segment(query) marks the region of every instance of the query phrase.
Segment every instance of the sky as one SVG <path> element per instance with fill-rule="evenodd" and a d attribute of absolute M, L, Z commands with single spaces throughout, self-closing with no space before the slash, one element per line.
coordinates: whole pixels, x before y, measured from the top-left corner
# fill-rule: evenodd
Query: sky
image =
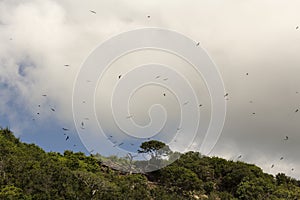
<path fill-rule="evenodd" d="M 118 130 L 108 105 L 115 89 L 120 91 L 134 82 L 135 78 L 148 76 L 129 75 L 140 72 L 132 66 L 140 66 L 144 63 L 163 63 L 172 67 L 188 78 L 196 89 L 196 95 L 203 105 L 201 109 L 200 128 L 207 129 L 212 108 L 204 79 L 187 70 L 190 66 L 177 57 L 162 51 L 147 50 L 134 52 L 122 57 L 113 63 L 101 80 L 91 82 L 94 86 L 94 96 L 85 96 L 81 93 L 74 98 L 73 93 L 91 56 L 101 44 L 113 37 L 125 32 L 142 28 L 155 27 L 175 31 L 199 43 L 199 47 L 203 48 L 218 69 L 228 96 L 225 122 L 219 139 L 210 154 L 233 160 L 240 160 L 258 165 L 266 172 L 274 174 L 281 172 L 300 179 L 299 143 L 300 139 L 300 112 L 295 112 L 300 106 L 300 82 L 298 76 L 300 72 L 300 28 L 299 1 L 267 0 L 249 0 L 245 1 L 231 0 L 191 0 L 185 1 L 173 0 L 157 1 L 91 0 L 87 2 L 76 0 L 27 0 L 1 0 L 0 8 L 0 126 L 11 128 L 22 141 L 39 145 L 47 151 L 57 151 L 62 152 L 67 149 L 88 153 L 93 150 L 93 138 L 88 138 L 95 133 L 95 137 L 113 142 L 126 142 L 123 148 L 130 151 L 138 144 L 130 135 L 135 133 L 121 134 L 123 130 Z M 123 93 L 119 92 L 113 105 L 120 109 L 127 106 L 135 116 L 126 116 L 127 121 L 143 126 L 153 122 L 154 126 L 146 130 L 155 132 L 172 133 L 181 128 L 177 117 L 182 111 L 174 91 L 187 91 L 179 81 L 172 92 L 161 85 L 169 83 L 162 78 L 178 76 L 171 75 L 170 68 L 159 67 L 159 85 L 152 84 L 136 90 L 130 101 L 123 101 Z M 106 137 L 96 134 L 96 118 L 106 133 Z M 161 134 L 155 139 L 162 139 L 169 142 L 175 137 L 171 134 Z M 82 92 L 87 92 L 89 87 L 88 77 L 83 76 Z M 84 106 L 92 106 L 91 100 L 96 100 L 94 113 Z M 188 120 L 193 121 L 193 110 L 190 108 Z M 160 123 L 167 115 L 168 119 L 162 128 Z M 190 140 L 182 138 L 178 143 L 184 144 Z M 155 77 L 158 70 L 154 67 L 151 73 Z M 80 119 L 77 114 L 89 111 Z M 115 87 L 119 82 L 124 81 L 121 88 Z M 109 143 L 105 143 L 98 151 L 105 149 Z M 119 74 L 127 74 L 119 79 Z M 155 125 L 163 129 L 156 130 Z M 91 76 L 95 71 L 89 71 Z M 65 132 L 62 128 L 70 129 Z"/>

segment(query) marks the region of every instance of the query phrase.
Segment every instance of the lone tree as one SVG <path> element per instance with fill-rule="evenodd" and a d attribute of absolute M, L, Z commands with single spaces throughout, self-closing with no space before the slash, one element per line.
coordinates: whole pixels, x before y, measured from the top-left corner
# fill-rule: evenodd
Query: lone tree
<path fill-rule="evenodd" d="M 151 159 L 158 159 L 164 156 L 168 156 L 171 152 L 169 146 L 162 142 L 161 141 L 151 140 L 152 141 L 143 142 L 141 145 L 139 151 L 138 149 L 138 153 L 146 153 L 150 155 L 151 157 Z"/>

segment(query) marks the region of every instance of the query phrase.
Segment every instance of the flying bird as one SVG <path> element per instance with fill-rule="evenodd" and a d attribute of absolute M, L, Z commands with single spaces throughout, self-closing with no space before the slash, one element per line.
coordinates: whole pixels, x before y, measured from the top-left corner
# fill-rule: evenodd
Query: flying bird
<path fill-rule="evenodd" d="M 184 105 L 186 105 L 190 102 L 188 101 L 183 104 Z"/>
<path fill-rule="evenodd" d="M 165 92 L 164 94 L 163 92 L 163 96 L 166 96 Z"/>
<path fill-rule="evenodd" d="M 199 46 L 200 45 L 199 41 L 196 45 L 197 46 Z"/>
<path fill-rule="evenodd" d="M 284 158 L 285 157 L 281 157 L 280 160 L 283 160 Z"/>
<path fill-rule="evenodd" d="M 230 94 L 227 93 L 223 96 L 226 97 Z"/>
<path fill-rule="evenodd" d="M 288 140 L 289 138 L 287 135 L 284 140 Z"/>
<path fill-rule="evenodd" d="M 37 115 L 41 114 L 39 113 L 38 111 Z"/>
<path fill-rule="evenodd" d="M 96 14 L 96 11 L 92 10 L 90 10 L 91 13 Z"/>
<path fill-rule="evenodd" d="M 165 81 L 169 79 L 167 78 L 162 79 Z"/>
<path fill-rule="evenodd" d="M 300 28 L 298 27 L 300 26 L 296 26 L 296 29 Z"/>
<path fill-rule="evenodd" d="M 249 73 L 246 73 L 246 75 L 249 75 Z"/>
<path fill-rule="evenodd" d="M 64 66 L 68 67 L 69 65 L 70 64 L 65 64 Z"/>
<path fill-rule="evenodd" d="M 199 107 L 202 107 L 202 104 L 200 104 Z"/>
<path fill-rule="evenodd" d="M 38 107 L 41 107 L 41 105 L 38 105 Z"/>
<path fill-rule="evenodd" d="M 294 168 L 292 168 L 291 171 L 294 171 Z"/>
<path fill-rule="evenodd" d="M 69 138 L 69 137 L 68 135 L 66 138 L 66 142 Z"/>
<path fill-rule="evenodd" d="M 243 156 L 241 155 L 239 155 L 238 158 L 239 159 Z"/>
<path fill-rule="evenodd" d="M 150 18 L 150 15 L 148 15 L 147 18 Z"/>
<path fill-rule="evenodd" d="M 48 95 L 44 94 L 45 95 L 41 95 L 45 97 Z"/>
<path fill-rule="evenodd" d="M 55 109 L 53 108 L 50 109 L 54 112 L 55 112 Z"/>
<path fill-rule="evenodd" d="M 123 142 L 118 145 L 119 146 L 120 146 L 124 144 Z"/>
<path fill-rule="evenodd" d="M 62 130 L 66 131 L 70 130 L 67 128 L 62 128 Z"/>
<path fill-rule="evenodd" d="M 257 113 L 254 112 L 251 114 L 255 115 Z"/>
<path fill-rule="evenodd" d="M 271 168 L 275 167 L 274 166 L 274 164 L 272 164 Z"/>
<path fill-rule="evenodd" d="M 118 78 L 120 79 L 122 76 L 123 75 L 119 75 Z"/>
<path fill-rule="evenodd" d="M 154 77 L 157 79 L 161 77 L 159 76 Z"/>
<path fill-rule="evenodd" d="M 300 109 L 296 109 L 295 112 L 298 112 L 299 110 Z"/>

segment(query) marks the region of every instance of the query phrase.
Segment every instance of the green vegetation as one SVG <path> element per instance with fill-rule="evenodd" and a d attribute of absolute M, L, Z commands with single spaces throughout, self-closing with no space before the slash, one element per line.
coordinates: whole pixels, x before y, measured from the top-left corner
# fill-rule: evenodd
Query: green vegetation
<path fill-rule="evenodd" d="M 215 157 L 205 157 L 196 152 L 190 152 L 183 154 L 180 158 L 170 165 L 157 171 L 143 174 L 124 174 L 105 166 L 101 158 L 94 156 L 86 156 L 82 153 L 75 153 L 71 151 L 65 151 L 63 155 L 53 152 L 47 153 L 35 145 L 22 143 L 7 129 L 0 129 L 0 199 L 8 200 L 22 199 L 26 200 L 37 199 L 78 199 L 83 200 L 88 199 L 113 200 L 124 199 L 128 200 L 133 199 L 143 200 L 160 199 L 225 199 L 239 199 L 243 200 L 270 199 L 279 200 L 300 199 L 300 182 L 281 173 L 274 176 L 265 173 L 257 166 L 240 162 L 235 162 Z M 157 141 L 151 141 L 141 145 L 140 152 L 148 154 L 155 160 L 159 160 L 166 155 L 172 156 L 179 153 L 173 153 L 166 145 Z"/>

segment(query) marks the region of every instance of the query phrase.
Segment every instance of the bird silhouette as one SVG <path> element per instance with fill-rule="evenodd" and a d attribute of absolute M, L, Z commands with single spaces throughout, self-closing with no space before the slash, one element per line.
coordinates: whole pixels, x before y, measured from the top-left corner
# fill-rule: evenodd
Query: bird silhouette
<path fill-rule="evenodd" d="M 69 65 L 70 64 L 65 64 L 64 66 L 68 67 Z"/>
<path fill-rule="evenodd" d="M 202 107 L 202 104 L 200 104 L 199 107 Z"/>
<path fill-rule="evenodd" d="M 162 79 L 165 81 L 169 79 L 167 78 Z"/>
<path fill-rule="evenodd" d="M 296 29 L 300 28 L 298 27 L 300 26 L 296 26 Z"/>
<path fill-rule="evenodd" d="M 42 96 L 46 97 L 48 95 L 44 94 Z"/>
<path fill-rule="evenodd" d="M 285 157 L 281 157 L 280 160 L 283 160 L 284 158 Z"/>
<path fill-rule="evenodd" d="M 67 128 L 62 128 L 62 130 L 66 131 L 70 130 Z"/>
<path fill-rule="evenodd" d="M 188 101 L 183 104 L 184 105 L 186 105 L 190 102 Z"/>
<path fill-rule="evenodd" d="M 254 112 L 251 114 L 255 115 L 257 113 Z"/>
<path fill-rule="evenodd" d="M 68 135 L 66 138 L 66 142 L 69 138 L 69 137 Z"/>
<path fill-rule="evenodd" d="M 150 18 L 150 15 L 148 15 L 147 18 Z"/>
<path fill-rule="evenodd" d="M 246 75 L 249 75 L 249 73 L 246 73 Z"/>
<path fill-rule="evenodd" d="M 91 13 L 96 14 L 96 11 L 92 10 L 90 10 Z"/>
<path fill-rule="evenodd" d="M 38 111 L 37 115 L 41 114 L 39 113 Z"/>
<path fill-rule="evenodd" d="M 166 96 L 165 92 L 163 95 L 164 96 Z"/>
<path fill-rule="evenodd" d="M 284 140 L 288 140 L 289 138 L 287 135 Z"/>
<path fill-rule="evenodd" d="M 223 96 L 226 97 L 230 94 L 227 93 Z"/>
<path fill-rule="evenodd" d="M 197 42 L 196 46 L 199 46 L 200 44 L 201 43 Z"/>
<path fill-rule="evenodd" d="M 120 79 L 122 76 L 123 75 L 119 75 L 118 78 Z"/>
<path fill-rule="evenodd" d="M 159 76 L 154 77 L 157 79 L 161 77 Z"/>
<path fill-rule="evenodd" d="M 55 112 L 55 109 L 53 108 L 50 109 L 54 112 Z"/>
<path fill-rule="evenodd" d="M 239 159 L 243 156 L 241 155 L 239 155 L 238 158 Z"/>
<path fill-rule="evenodd" d="M 295 112 L 298 112 L 299 110 L 300 109 L 296 109 Z"/>
<path fill-rule="evenodd" d="M 274 164 L 272 164 L 271 168 L 275 167 L 274 166 Z"/>

